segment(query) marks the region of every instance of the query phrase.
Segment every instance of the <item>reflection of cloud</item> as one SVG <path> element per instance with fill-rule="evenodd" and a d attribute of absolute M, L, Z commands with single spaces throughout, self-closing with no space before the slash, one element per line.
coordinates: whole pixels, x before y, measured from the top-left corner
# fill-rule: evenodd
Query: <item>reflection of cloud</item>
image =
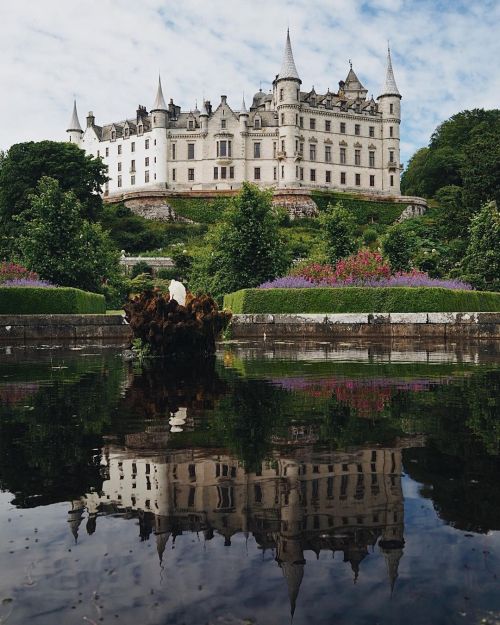
<path fill-rule="evenodd" d="M 47 0 L 32 3 L 28 12 L 24 3 L 1 3 L 3 52 L 0 81 L 8 97 L 0 102 L 1 118 L 12 119 L 12 110 L 22 123 L 5 124 L 2 130 L 0 149 L 20 140 L 63 138 L 74 94 L 78 99 L 81 113 L 93 108 L 99 124 L 131 116 L 138 102 L 151 107 L 158 68 L 162 72 L 166 94 L 188 110 L 204 95 L 216 102 L 220 93 L 226 93 L 232 106 L 238 107 L 244 90 L 250 97 L 262 81 L 265 90 L 279 70 L 286 26 L 290 24 L 296 62 L 305 89 L 327 90 L 346 77 L 350 56 L 357 73 L 371 93 L 378 94 L 384 75 L 386 40 L 391 39 L 397 83 L 403 95 L 403 160 L 407 160 L 416 147 L 426 144 L 435 125 L 452 114 L 467 108 L 498 106 L 499 74 L 491 71 L 489 60 L 500 56 L 500 41 L 493 26 L 500 20 L 500 3 L 490 0 L 468 4 L 461 0 L 452 3 L 391 0 L 371 0 L 367 2 L 347 2 L 340 0 L 251 1 L 235 0 L 230 5 L 218 0 L 204 6 L 197 0 L 175 3 L 171 0 L 144 0 L 139 6 L 131 0 L 116 2 L 88 0 L 85 4 Z"/>

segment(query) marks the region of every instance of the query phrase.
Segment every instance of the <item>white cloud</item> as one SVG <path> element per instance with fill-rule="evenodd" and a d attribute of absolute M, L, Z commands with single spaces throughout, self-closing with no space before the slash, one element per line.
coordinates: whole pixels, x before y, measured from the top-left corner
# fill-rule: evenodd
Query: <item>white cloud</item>
<path fill-rule="evenodd" d="M 162 74 L 165 96 L 188 109 L 204 95 L 216 103 L 223 92 L 234 109 L 239 107 L 243 90 L 249 102 L 261 79 L 265 90 L 279 70 L 286 28 L 289 24 L 296 62 L 306 90 L 314 84 L 317 91 L 334 88 L 347 73 L 349 57 L 367 89 L 376 96 L 384 77 L 386 40 L 390 37 L 396 78 L 403 97 L 402 156 L 405 161 L 416 148 L 426 144 L 437 123 L 464 108 L 499 106 L 500 74 L 491 69 L 491 60 L 500 58 L 500 41 L 493 26 L 500 21 L 500 4 L 492 0 L 470 3 L 421 0 L 237 0 L 185 1 L 159 0 L 71 0 L 28 0 L 16 3 L 1 3 L 2 52 L 0 64 L 1 112 L 0 149 L 19 141 L 64 138 L 73 98 L 77 98 L 81 121 L 91 108 L 100 124 L 134 115 L 137 104 L 152 105 L 158 71 Z"/>

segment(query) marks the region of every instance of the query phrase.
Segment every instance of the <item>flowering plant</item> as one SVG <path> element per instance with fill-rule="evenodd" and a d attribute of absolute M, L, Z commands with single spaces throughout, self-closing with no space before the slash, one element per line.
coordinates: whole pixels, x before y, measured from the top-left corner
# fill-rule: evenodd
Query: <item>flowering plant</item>
<path fill-rule="evenodd" d="M 32 280 L 38 280 L 39 277 L 38 274 L 29 270 L 25 267 L 21 265 L 11 262 L 5 261 L 0 263 L 0 284 L 10 281 L 19 279 Z"/>
<path fill-rule="evenodd" d="M 5 287 L 36 287 L 40 288 L 53 287 L 54 285 L 47 281 L 38 279 L 24 278 L 19 278 L 17 279 L 7 280 L 6 282 L 0 283 L 0 286 Z"/>

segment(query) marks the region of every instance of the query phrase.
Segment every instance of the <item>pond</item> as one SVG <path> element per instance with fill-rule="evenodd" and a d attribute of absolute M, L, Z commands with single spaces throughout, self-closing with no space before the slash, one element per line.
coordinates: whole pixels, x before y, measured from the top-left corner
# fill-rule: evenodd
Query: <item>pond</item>
<path fill-rule="evenodd" d="M 220 345 L 215 359 L 183 365 L 157 362 L 145 368 L 125 360 L 119 347 L 85 345 L 73 347 L 0 347 L 0 624 L 138 624 L 241 625 L 322 624 L 464 624 L 500 622 L 500 358 L 497 346 L 485 345 L 426 351 L 411 345 L 399 350 L 386 345 L 228 343 Z"/>

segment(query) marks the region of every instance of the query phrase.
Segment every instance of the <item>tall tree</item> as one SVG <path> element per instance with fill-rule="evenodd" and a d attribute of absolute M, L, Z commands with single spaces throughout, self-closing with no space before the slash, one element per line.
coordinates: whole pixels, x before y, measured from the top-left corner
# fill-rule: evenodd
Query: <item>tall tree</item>
<path fill-rule="evenodd" d="M 116 278 L 119 271 L 119 254 L 108 237 L 99 224 L 92 223 L 82 217 L 82 208 L 73 192 L 64 192 L 60 187 L 58 181 L 44 176 L 39 182 L 35 193 L 31 194 L 29 208 L 16 220 L 22 225 L 19 246 L 22 260 L 27 267 L 36 272 L 43 278 L 61 286 L 72 286 L 91 291 L 100 291 L 107 280 Z"/>
<path fill-rule="evenodd" d="M 412 232 L 405 228 L 404 224 L 396 224 L 389 228 L 383 242 L 382 246 L 384 254 L 389 261 L 393 271 L 405 271 L 409 270 L 411 266 L 411 262 L 416 246 L 416 239 Z"/>
<path fill-rule="evenodd" d="M 470 228 L 470 241 L 462 265 L 463 277 L 477 289 L 486 290 L 500 291 L 500 215 L 495 202 L 489 202 L 484 205 L 480 211 L 472 220 Z"/>
<path fill-rule="evenodd" d="M 500 119 L 495 126 L 491 126 L 486 122 L 477 127 L 471 134 L 471 138 L 464 152 L 464 160 L 462 170 L 464 203 L 475 213 L 485 201 L 494 200 L 500 205 Z"/>
<path fill-rule="evenodd" d="M 220 298 L 223 294 L 243 288 L 253 287 L 283 274 L 290 262 L 285 242 L 279 234 L 279 218 L 272 205 L 270 192 L 261 190 L 253 184 L 244 183 L 240 192 L 223 215 L 221 222 L 211 227 L 206 238 L 207 247 L 195 259 L 193 264 L 190 285 L 193 290 L 209 292 L 214 296 Z"/>
<path fill-rule="evenodd" d="M 349 256 L 357 251 L 357 243 L 355 235 L 356 229 L 356 223 L 351 213 L 340 202 L 334 206 L 329 205 L 326 210 L 320 214 L 319 220 L 324 240 L 326 256 L 329 263 L 334 264 L 340 259 Z"/>

